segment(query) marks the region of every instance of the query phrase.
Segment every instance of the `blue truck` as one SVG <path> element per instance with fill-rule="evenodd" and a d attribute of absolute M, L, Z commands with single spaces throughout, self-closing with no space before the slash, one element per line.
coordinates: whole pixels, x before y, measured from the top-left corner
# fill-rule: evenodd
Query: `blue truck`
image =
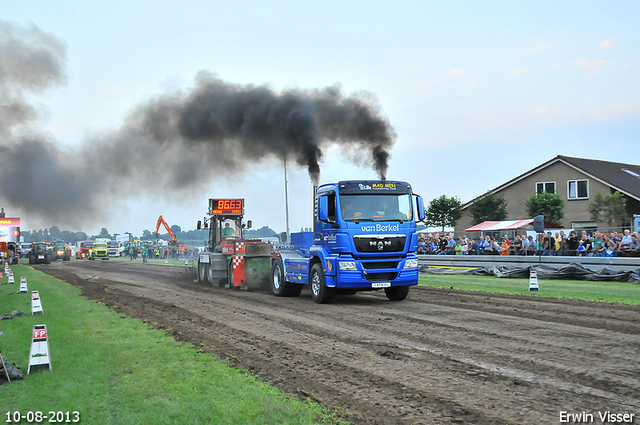
<path fill-rule="evenodd" d="M 317 303 L 329 303 L 336 294 L 353 294 L 359 291 L 384 290 L 388 299 L 394 301 L 404 300 L 408 295 L 409 287 L 418 283 L 418 266 L 416 222 L 425 219 L 423 198 L 413 193 L 411 185 L 402 181 L 376 180 L 354 180 L 322 185 L 315 190 L 314 226 L 312 232 L 292 233 L 289 245 L 276 247 L 271 258 L 271 284 L 273 294 L 277 296 L 298 296 L 304 284 L 310 286 L 313 300 Z"/>

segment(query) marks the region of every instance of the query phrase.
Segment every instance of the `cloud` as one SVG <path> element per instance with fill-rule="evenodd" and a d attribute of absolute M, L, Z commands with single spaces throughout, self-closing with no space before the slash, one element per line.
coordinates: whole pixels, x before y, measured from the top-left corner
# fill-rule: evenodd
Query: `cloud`
<path fill-rule="evenodd" d="M 477 87 L 478 83 L 478 79 L 473 79 L 475 80 L 468 80 L 465 84 L 466 87 Z"/>
<path fill-rule="evenodd" d="M 536 107 L 530 109 L 534 116 L 545 119 L 550 117 L 552 115 L 552 111 L 548 108 Z"/>
<path fill-rule="evenodd" d="M 423 89 L 450 78 L 457 78 L 465 76 L 467 74 L 465 71 L 458 69 L 451 69 L 446 75 L 432 79 L 428 81 L 421 82 L 417 84 L 412 87 L 414 89 Z M 475 80 L 470 80 L 465 83 L 465 87 L 473 87 L 477 86 L 478 79 L 473 79 Z M 457 86 L 452 83 L 448 83 L 444 88 L 444 90 L 456 90 Z"/>
<path fill-rule="evenodd" d="M 572 66 L 575 66 L 589 71 L 589 77 L 596 75 L 603 69 L 608 68 L 612 66 L 612 62 L 605 60 L 594 60 L 583 58 L 577 59 L 568 63 Z"/>
<path fill-rule="evenodd" d="M 432 85 L 437 81 L 437 79 L 433 79 L 429 81 L 422 82 L 413 86 L 413 88 L 418 89 L 422 89 Z"/>
<path fill-rule="evenodd" d="M 417 145 L 422 147 L 426 147 L 437 148 L 441 147 L 441 144 L 438 142 L 428 138 L 427 138 L 419 140 L 417 144 Z"/>
<path fill-rule="evenodd" d="M 613 37 L 609 39 L 602 42 L 597 45 L 597 48 L 602 49 L 607 49 L 611 47 L 615 44 L 615 38 Z"/>
<path fill-rule="evenodd" d="M 552 42 L 546 43 L 541 39 L 540 39 L 532 46 L 531 51 L 533 52 L 537 52 L 547 50 L 549 50 L 560 45 L 560 43 L 554 43 Z"/>
<path fill-rule="evenodd" d="M 524 47 L 513 52 L 512 55 L 520 55 L 524 54 L 528 52 L 539 52 L 552 49 L 560 46 L 560 43 L 554 42 L 545 42 L 541 39 L 536 40 L 538 41 L 533 41 L 529 42 L 530 47 Z"/>
<path fill-rule="evenodd" d="M 521 75 L 528 72 L 523 68 L 521 67 L 517 67 L 515 68 L 514 68 L 509 71 L 508 70 L 508 75 Z"/>
<path fill-rule="evenodd" d="M 613 119 L 630 115 L 636 115 L 640 114 L 640 102 L 632 102 L 627 104 L 618 104 L 606 107 L 600 110 L 590 110 L 585 113 L 587 117 L 594 120 L 603 121 L 607 121 Z"/>
<path fill-rule="evenodd" d="M 406 65 L 403 69 L 406 71 L 415 71 L 421 68 L 421 65 L 414 64 L 412 65 Z"/>
<path fill-rule="evenodd" d="M 467 74 L 465 73 L 467 72 L 457 69 L 453 69 L 448 72 L 447 77 L 461 77 Z"/>

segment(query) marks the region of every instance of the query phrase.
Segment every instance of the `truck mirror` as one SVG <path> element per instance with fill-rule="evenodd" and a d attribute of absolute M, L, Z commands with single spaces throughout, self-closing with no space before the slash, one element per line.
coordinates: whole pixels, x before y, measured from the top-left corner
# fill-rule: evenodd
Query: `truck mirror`
<path fill-rule="evenodd" d="M 318 218 L 320 221 L 327 222 L 329 221 L 328 212 L 328 197 L 326 196 L 321 196 L 318 201 Z"/>
<path fill-rule="evenodd" d="M 417 199 L 418 221 L 424 221 L 426 218 L 425 210 L 424 206 L 424 202 L 422 197 L 418 195 Z"/>
<path fill-rule="evenodd" d="M 247 223 L 247 229 L 250 229 L 252 226 L 252 220 L 248 220 Z"/>
<path fill-rule="evenodd" d="M 287 232 L 281 232 L 280 235 L 280 239 L 282 243 L 287 243 Z"/>
<path fill-rule="evenodd" d="M 201 220 L 197 221 L 197 230 L 201 230 L 201 221 L 199 221 Z"/>

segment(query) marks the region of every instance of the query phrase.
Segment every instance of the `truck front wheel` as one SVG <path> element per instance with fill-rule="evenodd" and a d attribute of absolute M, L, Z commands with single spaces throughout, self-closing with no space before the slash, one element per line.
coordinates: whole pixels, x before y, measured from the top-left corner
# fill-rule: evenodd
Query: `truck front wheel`
<path fill-rule="evenodd" d="M 283 262 L 281 258 L 277 258 L 273 263 L 272 274 L 272 291 L 275 296 L 286 297 L 294 297 L 299 296 L 302 289 L 302 285 L 294 284 L 286 282 L 285 278 Z"/>
<path fill-rule="evenodd" d="M 409 290 L 409 286 L 399 286 L 393 287 L 385 288 L 385 292 L 388 299 L 392 301 L 400 301 L 404 300 L 408 296 Z"/>
<path fill-rule="evenodd" d="M 317 303 L 321 304 L 325 303 L 329 303 L 333 297 L 334 293 L 334 289 L 327 287 L 325 283 L 325 279 L 323 273 L 320 263 L 316 263 L 311 267 L 310 278 L 310 284 L 312 295 L 312 299 Z"/>

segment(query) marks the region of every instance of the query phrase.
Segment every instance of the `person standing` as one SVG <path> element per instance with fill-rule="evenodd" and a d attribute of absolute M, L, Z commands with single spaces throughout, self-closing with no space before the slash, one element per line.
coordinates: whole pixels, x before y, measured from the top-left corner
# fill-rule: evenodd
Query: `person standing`
<path fill-rule="evenodd" d="M 143 263 L 147 263 L 148 257 L 148 248 L 146 247 L 145 246 L 142 250 Z"/>
<path fill-rule="evenodd" d="M 502 243 L 501 246 L 501 255 L 509 256 L 509 247 L 510 245 L 507 238 L 505 238 Z"/>
<path fill-rule="evenodd" d="M 554 253 L 556 242 L 555 244 L 555 239 L 550 231 L 548 231 L 546 237 L 544 241 L 545 247 L 543 251 L 542 255 L 545 255 L 544 251 L 547 251 L 546 255 L 555 255 Z"/>

